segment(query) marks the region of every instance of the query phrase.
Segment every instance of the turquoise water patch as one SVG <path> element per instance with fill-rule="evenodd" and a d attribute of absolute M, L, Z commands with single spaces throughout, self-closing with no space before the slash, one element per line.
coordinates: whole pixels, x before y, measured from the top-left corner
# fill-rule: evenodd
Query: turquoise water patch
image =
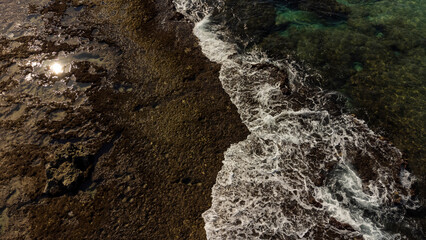
<path fill-rule="evenodd" d="M 281 24 L 285 24 L 289 23 L 293 24 L 310 25 L 323 25 L 317 23 L 321 21 L 320 20 L 316 15 L 310 12 L 306 11 L 296 10 L 292 10 L 288 8 L 282 8 L 277 11 L 276 23 L 277 25 Z"/>
<path fill-rule="evenodd" d="M 313 13 L 306 11 L 296 10 L 292 10 L 288 8 L 282 8 L 277 11 L 276 23 L 274 24 L 278 25 L 287 25 L 287 29 L 278 33 L 284 37 L 288 37 L 292 31 L 297 30 L 301 30 L 306 29 L 315 30 L 320 29 L 326 27 L 318 17 Z"/>
<path fill-rule="evenodd" d="M 363 67 L 361 63 L 357 62 L 355 62 L 354 65 L 354 69 L 358 72 L 362 71 L 363 69 Z"/>

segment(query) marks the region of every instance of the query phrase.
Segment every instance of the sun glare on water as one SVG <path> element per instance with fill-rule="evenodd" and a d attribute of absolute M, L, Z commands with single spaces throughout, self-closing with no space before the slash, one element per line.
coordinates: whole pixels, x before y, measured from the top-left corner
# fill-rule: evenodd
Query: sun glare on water
<path fill-rule="evenodd" d="M 62 65 L 58 63 L 54 63 L 54 64 L 50 66 L 50 70 L 55 74 L 57 75 L 63 73 L 64 71 L 63 67 Z"/>

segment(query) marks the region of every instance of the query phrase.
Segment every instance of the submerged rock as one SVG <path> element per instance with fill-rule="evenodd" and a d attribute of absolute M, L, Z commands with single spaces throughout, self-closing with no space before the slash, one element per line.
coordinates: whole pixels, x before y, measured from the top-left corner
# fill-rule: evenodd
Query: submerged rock
<path fill-rule="evenodd" d="M 335 20 L 346 19 L 350 12 L 349 8 L 335 0 L 318 0 L 312 1 L 306 0 L 308 1 L 300 1 L 298 8 L 302 10 L 315 12 L 315 13 L 324 18 L 334 19 Z"/>
<path fill-rule="evenodd" d="M 58 195 L 62 194 L 66 192 L 75 190 L 89 175 L 93 164 L 94 156 L 86 153 L 82 148 L 72 144 L 66 144 L 63 149 L 56 153 L 53 161 L 46 165 L 46 176 L 47 180 L 44 192 L 50 195 Z"/>

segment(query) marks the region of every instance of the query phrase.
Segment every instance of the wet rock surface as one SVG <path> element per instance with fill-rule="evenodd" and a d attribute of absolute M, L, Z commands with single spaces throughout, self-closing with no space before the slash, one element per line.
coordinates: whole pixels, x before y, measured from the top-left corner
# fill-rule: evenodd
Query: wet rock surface
<path fill-rule="evenodd" d="M 59 195 L 59 194 L 75 190 L 83 181 L 89 177 L 90 171 L 93 168 L 94 156 L 87 153 L 85 153 L 83 149 L 71 144 L 66 144 L 64 149 L 57 153 L 53 161 L 47 164 L 46 169 L 46 176 L 47 180 L 44 192 L 50 195 Z"/>
<path fill-rule="evenodd" d="M 223 159 L 223 153 L 231 144 L 245 138 L 247 132 L 218 79 L 219 66 L 211 63 L 203 56 L 192 34 L 192 26 L 176 14 L 171 1 L 55 1 L 6 1 L 4 8 L 17 13 L 1 26 L 0 55 L 0 164 L 0 239 L 204 239 L 205 235 L 201 214 L 209 207 L 211 190 Z"/>

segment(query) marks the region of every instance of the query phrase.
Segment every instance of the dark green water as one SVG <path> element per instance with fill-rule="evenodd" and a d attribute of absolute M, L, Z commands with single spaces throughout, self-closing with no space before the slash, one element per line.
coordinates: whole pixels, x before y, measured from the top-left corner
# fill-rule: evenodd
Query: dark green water
<path fill-rule="evenodd" d="M 426 78 L 426 1 L 422 0 L 298 0 L 263 0 L 249 1 L 227 0 L 223 10 L 212 19 L 233 37 L 230 41 L 237 43 L 242 51 L 247 51 L 253 48 L 259 48 L 273 58 L 295 60 L 314 76 L 314 82 L 327 90 L 340 92 L 348 99 L 344 110 L 366 121 L 371 129 L 385 137 L 403 152 L 403 156 L 408 160 L 409 167 L 418 179 L 417 190 L 423 206 L 425 206 L 426 192 L 424 187 L 426 180 L 425 134 Z M 426 221 L 424 216 L 416 216 L 422 219 L 424 225 Z"/>
<path fill-rule="evenodd" d="M 298 60 L 307 64 L 323 76 L 322 83 L 326 88 L 339 91 L 347 96 L 349 109 L 368 122 L 371 127 L 388 137 L 411 159 L 420 163 L 414 164 L 423 170 L 417 173 L 424 173 L 424 148 L 426 140 L 424 133 L 426 120 L 424 106 L 426 106 L 425 82 L 426 78 L 426 53 L 425 49 L 426 29 L 426 1 L 416 0 L 411 1 L 395 0 L 372 1 L 350 0 L 339 0 L 338 2 L 322 1 L 293 4 L 289 0 L 275 5 L 276 9 L 275 25 L 279 27 L 259 42 L 261 47 L 277 55 L 289 54 Z"/>
<path fill-rule="evenodd" d="M 236 38 L 231 40 L 239 43 L 242 49 L 259 48 L 275 59 L 289 58 L 298 62 L 318 76 L 316 80 L 326 89 L 339 91 L 347 97 L 347 110 L 365 120 L 372 129 L 390 139 L 405 155 L 410 162 L 415 173 L 419 176 L 424 176 L 426 171 L 425 148 L 426 139 L 424 135 L 425 131 L 426 81 L 426 1 L 422 0 L 315 0 L 278 0 L 248 1 L 228 0 L 222 13 L 214 17 Z"/>
<path fill-rule="evenodd" d="M 405 1 L 401 0 L 341 0 L 293 1 L 246 1 L 228 0 L 225 11 L 217 16 L 217 21 L 226 21 L 222 24 L 236 36 L 234 40 L 246 49 L 254 47 L 260 48 L 276 59 L 289 58 L 297 61 L 308 68 L 313 74 L 317 73 L 316 81 L 326 89 L 339 91 L 347 97 L 346 110 L 355 114 L 366 121 L 372 129 L 390 139 L 404 154 L 411 164 L 414 173 L 421 177 L 426 172 L 425 149 L 426 139 L 424 135 L 425 130 L 426 83 L 426 42 L 426 1 L 420 0 Z"/>

